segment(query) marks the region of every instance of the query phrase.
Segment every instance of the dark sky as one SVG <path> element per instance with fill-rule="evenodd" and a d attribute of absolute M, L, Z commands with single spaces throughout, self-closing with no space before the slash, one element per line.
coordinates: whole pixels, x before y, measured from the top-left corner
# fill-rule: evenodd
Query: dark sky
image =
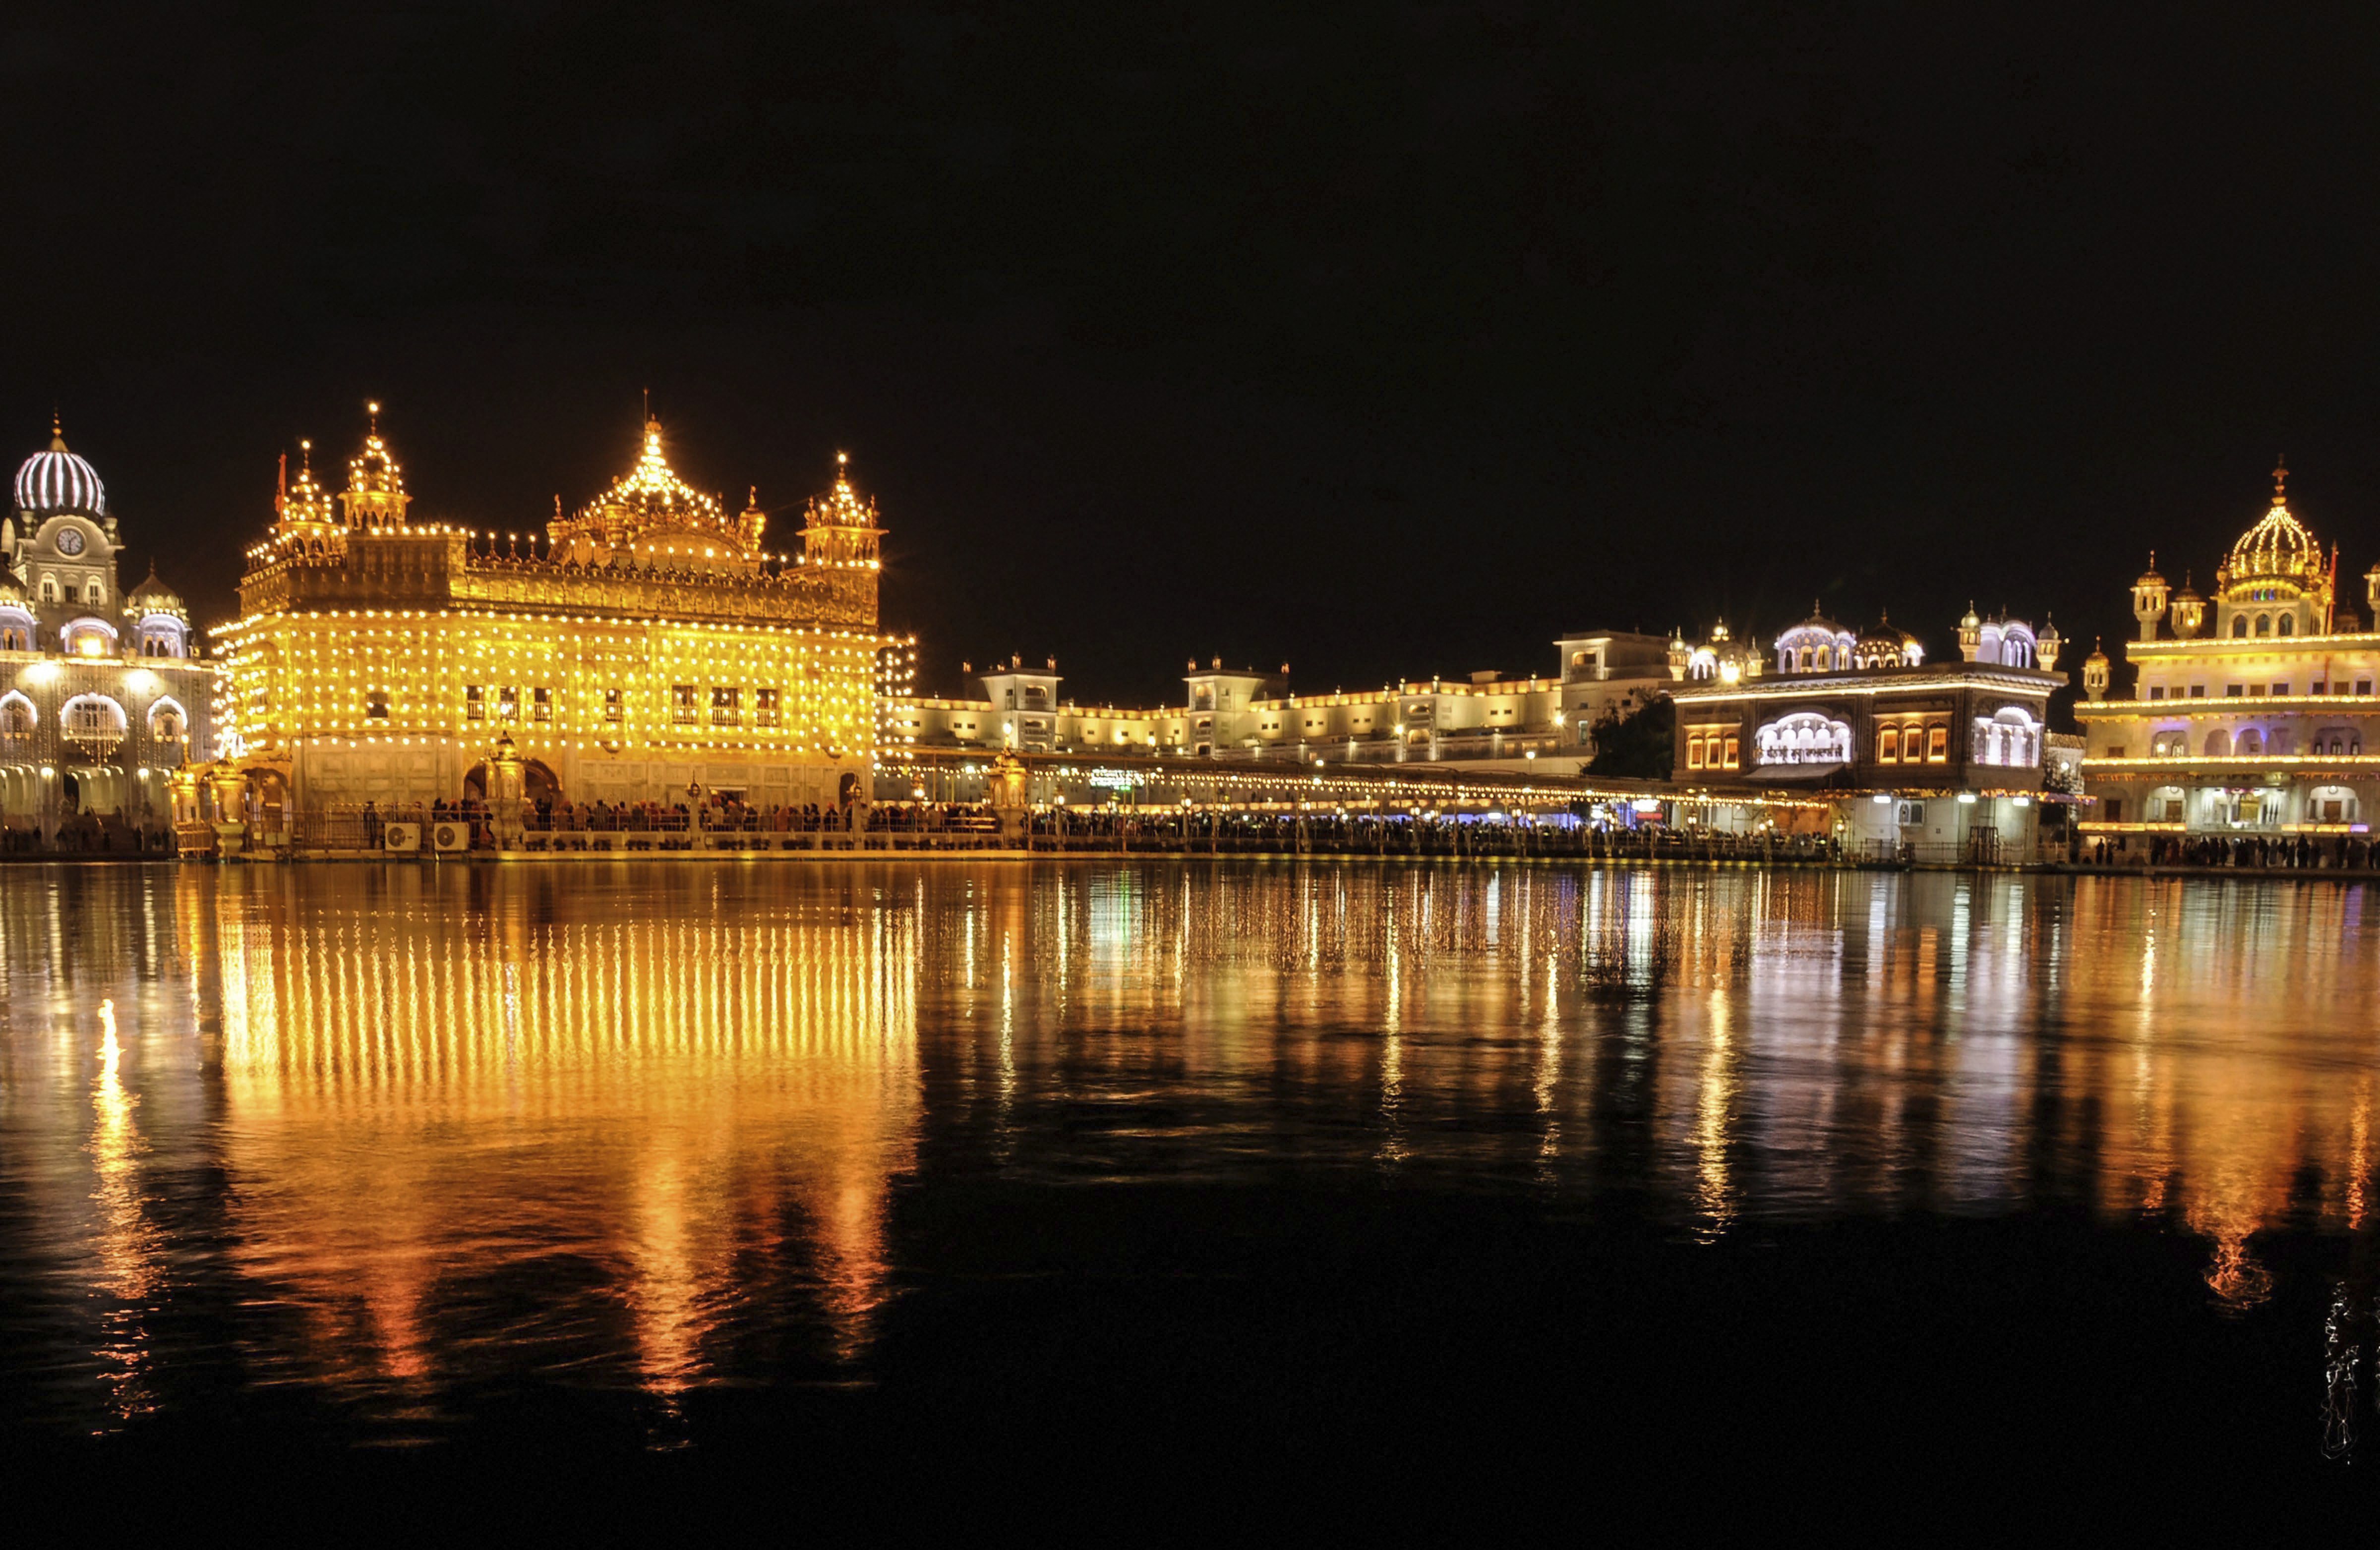
<path fill-rule="evenodd" d="M 108 484 L 140 562 L 152 550 L 210 621 L 228 616 L 239 550 L 267 521 L 275 456 L 305 434 L 342 463 L 375 395 L 421 512 L 480 527 L 529 527 L 626 466 L 648 386 L 687 478 L 735 497 L 757 482 L 785 541 L 843 446 L 889 525 L 886 620 L 922 635 L 928 687 L 954 689 L 959 658 L 1055 653 L 1083 697 L 1170 696 L 1188 655 L 1293 666 L 1302 689 L 1475 669 L 1545 671 L 1555 633 L 1593 626 L 1778 628 L 1818 597 L 1846 620 L 1890 613 L 1946 651 L 1965 600 L 2056 618 L 2071 634 L 2117 636 L 2146 549 L 2200 578 L 2264 505 L 2275 454 L 2289 454 L 2297 509 L 2356 576 L 2380 557 L 2380 434 L 2375 434 L 2375 36 L 2368 7 L 1485 5 L 706 6 L 579 0 L 550 6 L 60 7 L 0 23 L 9 236 L 0 247 L 0 427 L 30 452 L 55 403 Z"/>

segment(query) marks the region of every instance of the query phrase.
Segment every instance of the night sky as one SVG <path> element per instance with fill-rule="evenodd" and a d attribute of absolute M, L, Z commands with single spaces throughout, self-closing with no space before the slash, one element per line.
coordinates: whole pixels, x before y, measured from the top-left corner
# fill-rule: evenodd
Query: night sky
<path fill-rule="evenodd" d="M 2355 579 L 2380 556 L 2380 434 L 2375 434 L 2375 40 L 2369 8 L 1763 6 L 706 6 L 577 0 L 555 6 L 157 6 L 0 22 L 9 236 L 0 253 L 0 444 L 12 459 L 42 444 L 53 404 L 107 483 L 140 570 L 152 552 L 209 623 L 229 617 L 240 550 L 269 520 L 275 457 L 308 434 L 342 465 L 376 395 L 420 515 L 527 529 L 627 466 L 648 387 L 683 475 L 737 502 L 756 483 L 784 548 L 841 446 L 888 525 L 885 621 L 922 636 L 926 688 L 956 692 L 960 659 L 1056 653 L 1075 696 L 1142 702 L 1175 696 L 1186 657 L 1293 668 L 1299 690 L 1483 669 L 1547 672 L 1555 634 L 1595 626 L 1777 629 L 1822 600 L 1847 622 L 1890 614 L 1945 653 L 1970 596 L 2089 637 L 2127 629 L 2125 589 L 2150 549 L 2203 586 L 2288 454 L 2295 507 Z"/>

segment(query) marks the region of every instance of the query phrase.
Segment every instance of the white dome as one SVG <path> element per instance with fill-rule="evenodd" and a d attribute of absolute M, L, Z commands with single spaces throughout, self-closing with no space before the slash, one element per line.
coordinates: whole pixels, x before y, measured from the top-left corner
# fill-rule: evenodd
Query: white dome
<path fill-rule="evenodd" d="M 36 514 L 72 513 L 103 518 L 107 511 L 103 483 L 89 463 L 67 449 L 62 434 L 55 431 L 50 448 L 27 459 L 17 472 L 13 490 L 18 510 Z"/>

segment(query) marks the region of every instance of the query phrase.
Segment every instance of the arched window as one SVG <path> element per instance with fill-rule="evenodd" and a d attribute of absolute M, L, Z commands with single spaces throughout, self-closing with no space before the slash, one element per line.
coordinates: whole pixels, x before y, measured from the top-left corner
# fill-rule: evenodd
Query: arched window
<path fill-rule="evenodd" d="M 43 575 L 41 584 L 41 597 L 44 603 L 54 604 L 58 601 L 58 587 L 55 576 Z"/>
<path fill-rule="evenodd" d="M 2228 733 L 2220 728 L 2208 733 L 2204 745 L 2204 756 L 2210 757 L 2228 757 L 2231 751 L 2231 742 Z"/>
<path fill-rule="evenodd" d="M 2254 634 L 2258 636 L 2265 636 L 2271 634 L 2271 615 L 2261 613 L 2255 619 Z"/>
<path fill-rule="evenodd" d="M 2234 741 L 2234 754 L 2240 757 L 2251 757 L 2265 753 L 2263 735 L 2256 728 L 2243 728 L 2237 734 Z"/>
<path fill-rule="evenodd" d="M 2294 635 L 2294 615 L 2284 613 L 2277 619 L 2277 635 L 2283 636 L 2289 636 Z"/>
<path fill-rule="evenodd" d="M 1881 730 L 1878 736 L 1877 759 L 1883 763 L 1898 763 L 1900 756 L 1900 735 L 1899 729 L 1895 727 L 1888 727 Z"/>
<path fill-rule="evenodd" d="M 24 737 L 33 734 L 36 724 L 34 712 L 30 703 L 19 695 L 11 695 L 4 701 L 0 701 L 0 733 L 12 737 Z"/>
<path fill-rule="evenodd" d="M 2232 622 L 2232 636 L 2236 638 L 2245 638 L 2249 633 L 2249 621 L 2245 615 L 2235 615 Z"/>
<path fill-rule="evenodd" d="M 101 582 L 96 577 L 89 579 L 85 591 L 86 601 L 92 603 L 102 602 L 103 597 L 103 589 Z"/>

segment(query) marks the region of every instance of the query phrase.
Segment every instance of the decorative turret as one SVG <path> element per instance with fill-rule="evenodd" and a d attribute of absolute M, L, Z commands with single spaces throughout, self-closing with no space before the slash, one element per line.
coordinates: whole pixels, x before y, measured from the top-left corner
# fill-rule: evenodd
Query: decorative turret
<path fill-rule="evenodd" d="M 318 483 L 310 468 L 310 440 L 300 440 L 301 465 L 294 482 L 286 482 L 276 497 L 277 532 L 313 527 L 326 527 L 337 521 L 333 496 Z"/>
<path fill-rule="evenodd" d="M 2110 683 L 2110 661 L 2098 642 L 2095 640 L 2095 649 L 2083 663 L 2082 683 L 2087 698 L 2095 702 L 2104 698 Z"/>
<path fill-rule="evenodd" d="M 2375 622 L 2380 622 L 2380 564 L 2376 564 L 2366 574 L 2367 599 Z"/>
<path fill-rule="evenodd" d="M 2036 663 L 2041 672 L 2057 672 L 2057 660 L 2064 640 L 2046 613 L 2044 624 L 2034 641 Z"/>
<path fill-rule="evenodd" d="M 2152 641 L 2156 639 L 2159 623 L 2167 612 L 2169 595 L 2167 582 L 2156 570 L 2152 550 L 2149 567 L 2135 582 L 2132 588 L 2132 610 L 2139 623 L 2142 641 Z"/>
<path fill-rule="evenodd" d="M 406 524 L 406 509 L 411 498 L 405 492 L 401 470 L 377 430 L 378 402 L 368 403 L 368 434 L 362 447 L 348 466 L 348 486 L 341 496 L 348 527 L 361 528 L 398 527 Z"/>
<path fill-rule="evenodd" d="M 1969 608 L 1959 623 L 1958 639 L 1963 660 L 1972 662 L 1977 660 L 1982 636 L 1982 622 L 1971 599 Z"/>
<path fill-rule="evenodd" d="M 864 501 L 857 494 L 849 477 L 847 454 L 838 452 L 835 481 L 829 491 L 808 503 L 804 536 L 806 563 L 814 565 L 832 565 L 875 570 L 880 568 L 880 549 L 881 532 L 872 499 Z"/>
<path fill-rule="evenodd" d="M 2171 624 L 2177 636 L 2182 638 L 2195 638 L 2204 626 L 2205 600 L 2194 590 L 2190 575 L 2186 572 L 2184 587 L 2173 595 L 2169 614 Z"/>
<path fill-rule="evenodd" d="M 1667 648 L 1668 661 L 1673 681 L 1684 681 L 1694 650 L 1683 638 L 1682 628 L 1673 630 L 1673 636 Z M 2374 566 L 2374 582 L 2376 597 L 2380 597 L 2380 566 Z"/>

